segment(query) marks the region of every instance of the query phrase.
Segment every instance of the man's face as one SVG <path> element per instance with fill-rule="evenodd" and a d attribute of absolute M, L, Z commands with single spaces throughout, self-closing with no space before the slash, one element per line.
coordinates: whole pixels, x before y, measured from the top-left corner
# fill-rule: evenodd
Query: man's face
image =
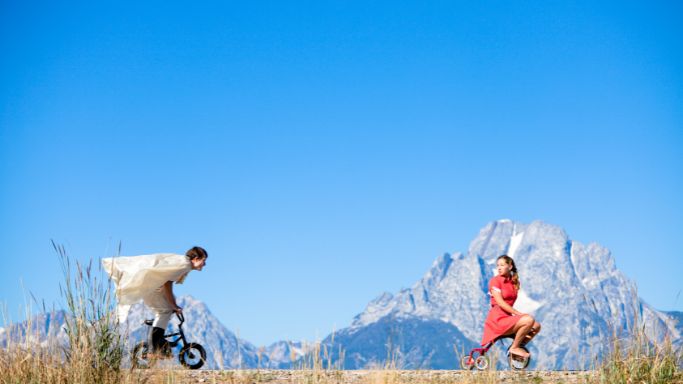
<path fill-rule="evenodd" d="M 192 265 L 192 269 L 196 270 L 201 271 L 202 269 L 206 264 L 206 258 L 196 258 L 191 260 Z"/>

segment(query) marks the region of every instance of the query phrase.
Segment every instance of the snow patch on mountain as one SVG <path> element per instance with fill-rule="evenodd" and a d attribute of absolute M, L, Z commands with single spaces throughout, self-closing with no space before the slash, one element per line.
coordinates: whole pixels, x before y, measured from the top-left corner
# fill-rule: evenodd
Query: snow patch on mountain
<path fill-rule="evenodd" d="M 524 234 L 524 232 L 520 232 L 512 236 L 509 243 L 507 253 L 505 253 L 513 259 L 519 246 L 523 238 Z"/>

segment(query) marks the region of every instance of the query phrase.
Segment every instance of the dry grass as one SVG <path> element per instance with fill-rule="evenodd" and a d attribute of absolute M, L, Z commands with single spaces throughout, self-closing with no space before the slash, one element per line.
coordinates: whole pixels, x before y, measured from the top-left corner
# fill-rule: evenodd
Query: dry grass
<path fill-rule="evenodd" d="M 100 268 L 93 268 L 92 258 L 87 265 L 72 261 L 63 247 L 53 243 L 54 248 L 59 257 L 63 274 L 63 282 L 60 286 L 60 293 L 65 301 L 66 313 L 65 320 L 66 342 L 50 337 L 47 343 L 41 344 L 35 341 L 40 340 L 41 332 L 32 322 L 31 306 L 27 305 L 27 325 L 23 334 L 20 327 L 7 325 L 7 319 L 5 315 L 6 344 L 0 350 L 0 383 L 136 383 L 145 381 L 144 375 L 123 370 L 122 365 L 124 353 L 123 339 L 117 329 L 111 286 Z"/>
<path fill-rule="evenodd" d="M 598 366 L 596 374 L 591 377 L 590 383 L 626 384 L 637 383 L 661 384 L 676 383 L 683 383 L 683 376 L 679 369 L 683 360 L 681 358 L 681 351 L 674 348 L 670 338 L 666 338 L 664 342 L 660 344 L 650 341 L 645 335 L 644 327 L 637 327 L 630 338 L 624 340 L 614 335 L 609 352 Z"/>
<path fill-rule="evenodd" d="M 596 373 L 589 378 L 588 383 L 622 384 L 643 383 L 654 384 L 683 383 L 683 376 L 679 370 L 683 362 L 681 349 L 675 349 L 668 334 L 662 343 L 648 338 L 645 325 L 641 316 L 641 305 L 636 291 L 633 291 L 631 301 L 633 317 L 630 319 L 627 332 L 618 333 L 616 324 L 611 324 L 613 332 L 609 346 L 609 350 L 596 365 Z"/>
<path fill-rule="evenodd" d="M 67 310 L 66 333 L 68 341 L 64 346 L 54 339 L 46 344 L 38 344 L 39 332 L 34 326 L 29 305 L 26 316 L 28 322 L 25 334 L 12 335 L 20 328 L 9 326 L 5 317 L 6 345 L 0 347 L 0 383 L 164 383 L 189 382 L 243 384 L 267 383 L 310 384 L 437 384 L 456 383 L 489 384 L 504 382 L 515 383 L 584 383 L 588 384 L 637 383 L 683 383 L 683 377 L 679 369 L 683 361 L 680 349 L 675 349 L 670 338 L 659 344 L 648 339 L 639 318 L 633 319 L 630 333 L 626 338 L 614 335 L 610 350 L 592 372 L 572 373 L 532 371 L 528 372 L 495 371 L 495 356 L 491 356 L 492 367 L 487 371 L 412 371 L 402 370 L 399 351 L 389 350 L 386 362 L 372 370 L 352 371 L 343 369 L 344 351 L 340 348 L 334 359 L 327 345 L 319 342 L 304 348 L 306 354 L 295 362 L 293 370 L 267 370 L 189 371 L 174 367 L 143 370 L 124 369 L 124 340 L 117 328 L 111 285 L 100 269 L 94 270 L 92 260 L 86 265 L 72 262 L 62 246 L 54 245 L 61 262 L 64 282 L 60 288 Z M 459 364 L 458 355 L 454 352 L 453 365 Z"/>

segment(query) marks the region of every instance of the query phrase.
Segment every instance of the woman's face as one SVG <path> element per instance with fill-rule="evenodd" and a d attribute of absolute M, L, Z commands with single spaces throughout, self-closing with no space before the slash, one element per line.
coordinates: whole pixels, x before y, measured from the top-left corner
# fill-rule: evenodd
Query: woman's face
<path fill-rule="evenodd" d="M 509 265 L 505 259 L 500 259 L 498 260 L 497 261 L 497 267 L 498 275 L 505 276 L 509 275 L 512 268 L 510 264 Z"/>

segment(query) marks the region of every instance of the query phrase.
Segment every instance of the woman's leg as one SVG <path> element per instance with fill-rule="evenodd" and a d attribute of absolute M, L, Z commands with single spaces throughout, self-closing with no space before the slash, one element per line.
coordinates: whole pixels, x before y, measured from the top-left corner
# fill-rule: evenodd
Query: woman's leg
<path fill-rule="evenodd" d="M 529 356 L 528 352 L 520 348 L 521 343 L 526 337 L 535 323 L 535 321 L 532 317 L 528 315 L 523 315 L 512 328 L 511 330 L 506 333 L 506 335 L 515 335 L 513 342 L 509 350 L 510 353 L 520 356 L 525 358 Z"/>
<path fill-rule="evenodd" d="M 521 345 L 522 346 L 526 345 L 529 342 L 540 332 L 541 328 L 541 324 L 535 321 L 531 329 L 522 342 Z"/>

